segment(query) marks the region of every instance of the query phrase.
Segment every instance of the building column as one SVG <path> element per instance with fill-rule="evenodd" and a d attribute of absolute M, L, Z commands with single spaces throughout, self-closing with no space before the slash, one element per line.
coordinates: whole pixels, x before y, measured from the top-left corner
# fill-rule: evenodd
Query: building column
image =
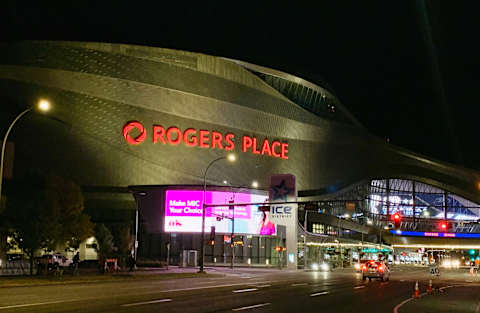
<path fill-rule="evenodd" d="M 416 224 L 416 190 L 415 181 L 412 181 L 412 204 L 413 218 L 413 222 L 415 226 Z"/>
<path fill-rule="evenodd" d="M 445 221 L 447 218 L 447 213 L 448 199 L 448 195 L 447 191 L 444 191 L 443 198 L 444 202 L 443 200 L 444 217 Z"/>
<path fill-rule="evenodd" d="M 386 186 L 387 202 L 387 210 L 386 212 L 387 218 L 389 221 L 390 215 L 390 183 L 390 179 L 387 179 L 386 182 Z"/>

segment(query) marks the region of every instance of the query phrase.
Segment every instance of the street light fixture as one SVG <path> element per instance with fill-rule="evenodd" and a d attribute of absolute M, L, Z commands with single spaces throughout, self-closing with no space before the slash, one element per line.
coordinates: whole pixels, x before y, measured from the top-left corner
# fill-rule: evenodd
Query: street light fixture
<path fill-rule="evenodd" d="M 3 139 L 1 152 L 0 159 L 0 205 L 1 203 L 2 188 L 3 176 L 3 171 L 4 157 L 7 139 L 9 134 L 16 123 L 19 119 L 29 112 L 33 110 L 37 110 L 43 112 L 47 112 L 50 110 L 51 106 L 50 102 L 45 99 L 40 99 L 36 104 L 26 109 L 16 116 L 16 117 L 9 126 L 5 135 Z"/>
<path fill-rule="evenodd" d="M 40 99 L 37 104 L 37 107 L 39 111 L 43 112 L 47 112 L 51 109 L 51 105 L 50 101 L 49 101 L 45 99 Z"/>
<path fill-rule="evenodd" d="M 202 218 L 201 241 L 201 245 L 200 264 L 200 268 L 199 272 L 204 274 L 204 266 L 205 244 L 204 240 L 205 236 L 205 212 L 206 190 L 206 179 L 207 173 L 210 167 L 216 162 L 221 160 L 226 159 L 231 162 L 233 162 L 236 160 L 236 156 L 233 154 L 228 154 L 230 155 L 220 157 L 211 161 L 206 168 L 204 173 L 203 180 L 204 184 L 203 187 L 203 195 L 202 214 Z"/>
<path fill-rule="evenodd" d="M 252 187 L 254 188 L 258 188 L 258 186 L 259 186 L 257 181 L 253 181 L 252 183 Z"/>

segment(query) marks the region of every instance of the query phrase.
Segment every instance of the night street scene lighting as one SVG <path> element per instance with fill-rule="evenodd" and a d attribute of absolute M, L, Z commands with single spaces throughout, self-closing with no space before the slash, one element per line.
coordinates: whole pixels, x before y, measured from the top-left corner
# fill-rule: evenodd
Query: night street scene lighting
<path fill-rule="evenodd" d="M 4 165 L 4 159 L 7 140 L 10 133 L 13 127 L 20 118 L 29 112 L 33 110 L 38 111 L 42 113 L 45 113 L 49 111 L 51 107 L 50 101 L 43 99 L 39 99 L 36 104 L 26 109 L 17 115 L 13 121 L 9 125 L 2 142 L 2 147 L 0 157 L 0 207 L 2 204 L 2 200 L 1 202 L 2 194 L 3 171 Z"/>
<path fill-rule="evenodd" d="M 480 23 L 473 1 L 408 0 L 355 2 L 327 1 L 272 3 L 263 1 L 234 3 L 212 2 L 95 2 L 38 2 L 2 1 L 0 27 L 4 29 L 0 52 L 0 312 L 188 312 L 359 312 L 478 312 L 480 287 L 480 150 L 476 128 L 480 111 L 477 101 L 480 42 L 476 39 Z"/>
<path fill-rule="evenodd" d="M 200 273 L 204 273 L 205 244 L 205 221 L 206 209 L 205 205 L 206 199 L 206 179 L 208 171 L 213 164 L 221 160 L 227 159 L 230 162 L 235 162 L 236 158 L 235 154 L 231 153 L 226 156 L 223 156 L 213 160 L 208 164 L 204 172 L 203 179 L 203 194 L 202 215 L 201 238 L 200 270 L 199 271 Z"/>

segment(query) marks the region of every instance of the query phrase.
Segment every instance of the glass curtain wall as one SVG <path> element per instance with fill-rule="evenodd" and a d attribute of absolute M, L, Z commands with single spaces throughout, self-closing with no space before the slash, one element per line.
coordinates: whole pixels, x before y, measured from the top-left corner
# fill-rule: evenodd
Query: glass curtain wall
<path fill-rule="evenodd" d="M 383 179 L 370 181 L 370 190 L 368 199 L 370 212 L 374 214 L 393 214 L 398 212 L 404 216 L 412 216 L 424 218 L 443 218 L 461 220 L 478 220 L 480 211 L 480 205 L 479 205 L 457 195 L 430 185 L 410 180 L 398 179 Z"/>

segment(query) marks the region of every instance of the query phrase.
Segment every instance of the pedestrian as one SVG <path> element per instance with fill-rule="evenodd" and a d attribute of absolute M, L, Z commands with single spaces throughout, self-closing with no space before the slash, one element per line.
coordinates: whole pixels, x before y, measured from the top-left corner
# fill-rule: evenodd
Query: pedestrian
<path fill-rule="evenodd" d="M 129 267 L 129 271 L 131 272 L 133 271 L 136 264 L 135 258 L 134 258 L 132 254 L 129 255 L 128 263 Z"/>
<path fill-rule="evenodd" d="M 79 268 L 79 264 L 80 258 L 78 250 L 77 252 L 73 258 L 73 275 L 79 275 L 79 271 L 78 266 Z"/>

